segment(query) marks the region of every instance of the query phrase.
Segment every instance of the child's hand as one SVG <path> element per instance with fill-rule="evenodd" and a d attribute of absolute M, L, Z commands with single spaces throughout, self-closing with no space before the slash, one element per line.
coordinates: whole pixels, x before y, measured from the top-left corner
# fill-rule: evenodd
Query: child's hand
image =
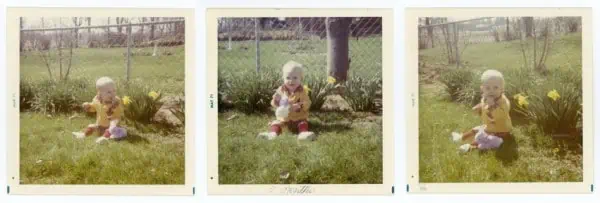
<path fill-rule="evenodd" d="M 279 106 L 279 103 L 281 99 L 281 96 L 278 94 L 274 94 L 273 97 L 273 103 L 277 106 Z"/>
<path fill-rule="evenodd" d="M 84 110 L 84 111 L 89 112 L 91 107 L 91 104 L 88 102 L 84 102 L 82 105 L 82 106 Z"/>
<path fill-rule="evenodd" d="M 297 103 L 292 105 L 292 110 L 298 112 L 296 111 L 300 111 L 302 107 L 300 103 Z"/>

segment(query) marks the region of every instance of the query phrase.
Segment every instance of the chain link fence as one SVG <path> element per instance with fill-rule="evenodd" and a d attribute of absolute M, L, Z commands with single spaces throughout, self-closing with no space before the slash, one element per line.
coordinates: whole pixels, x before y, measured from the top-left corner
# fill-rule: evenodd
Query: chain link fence
<path fill-rule="evenodd" d="M 426 17 L 419 19 L 418 36 L 419 34 L 419 49 L 429 49 L 439 47 L 443 49 L 445 54 L 448 59 L 448 64 L 456 64 L 458 68 L 461 63 L 461 56 L 470 44 L 490 43 L 494 43 L 506 41 L 522 40 L 526 37 L 530 37 L 543 38 L 547 36 L 559 36 L 580 31 L 581 29 L 581 17 L 485 17 L 454 21 L 449 22 L 447 17 Z"/>
<path fill-rule="evenodd" d="M 184 18 L 172 17 L 143 17 L 137 18 L 115 17 L 100 18 L 82 17 L 55 17 L 51 18 L 20 18 L 21 34 L 20 42 L 21 64 L 28 69 L 24 71 L 28 74 L 32 72 L 50 75 L 53 79 L 64 79 L 69 77 L 77 66 L 77 72 L 86 72 L 82 68 L 93 66 L 122 66 L 122 74 L 127 81 L 129 81 L 134 59 L 139 56 L 148 56 L 159 57 L 165 55 L 173 55 L 179 45 L 185 45 L 185 27 Z M 140 66 L 144 63 L 142 57 L 138 61 Z"/>
<path fill-rule="evenodd" d="M 219 57 L 219 70 L 238 71 L 240 66 L 245 70 L 261 71 L 261 69 L 268 69 L 272 70 L 280 68 L 287 60 L 294 60 L 300 62 L 308 68 L 319 68 L 325 72 L 327 65 L 327 41 L 326 18 L 322 17 L 313 17 L 309 18 L 299 17 L 291 18 L 220 18 L 218 25 Z M 355 70 L 367 72 L 381 69 L 381 47 L 382 21 L 381 17 L 357 17 L 352 19 L 350 26 L 349 43 L 350 71 Z"/>

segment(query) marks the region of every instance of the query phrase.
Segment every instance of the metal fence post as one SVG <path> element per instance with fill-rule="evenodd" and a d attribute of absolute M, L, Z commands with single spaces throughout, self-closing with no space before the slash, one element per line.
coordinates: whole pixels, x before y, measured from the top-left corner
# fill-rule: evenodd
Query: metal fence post
<path fill-rule="evenodd" d="M 454 26 L 454 35 L 455 53 L 456 57 L 455 57 L 457 68 L 460 68 L 460 56 L 458 43 L 459 39 L 458 27 L 458 23 L 455 23 Z"/>
<path fill-rule="evenodd" d="M 256 53 L 256 72 L 260 72 L 260 38 L 259 33 L 259 19 L 257 18 L 254 19 L 255 25 L 255 35 Z"/>
<path fill-rule="evenodd" d="M 225 26 L 227 30 L 228 40 L 228 49 L 226 50 L 232 50 L 232 33 L 233 19 L 224 19 L 224 23 L 226 23 L 226 26 Z"/>
<path fill-rule="evenodd" d="M 132 32 L 131 21 L 129 21 L 129 24 L 127 28 L 127 56 L 126 75 L 126 80 L 128 83 L 130 78 L 131 60 L 131 55 L 132 37 Z"/>

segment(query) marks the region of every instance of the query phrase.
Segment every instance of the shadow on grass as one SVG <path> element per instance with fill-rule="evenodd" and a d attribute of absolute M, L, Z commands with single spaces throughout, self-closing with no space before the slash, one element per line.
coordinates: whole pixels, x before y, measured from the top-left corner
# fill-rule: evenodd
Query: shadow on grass
<path fill-rule="evenodd" d="M 317 134 L 321 134 L 327 132 L 333 132 L 340 133 L 352 130 L 350 123 L 331 123 L 313 122 L 309 122 L 309 129 Z"/>
<path fill-rule="evenodd" d="M 145 144 L 149 143 L 148 139 L 141 136 L 136 132 L 132 131 L 130 131 L 129 133 L 128 131 L 127 137 L 122 140 L 123 141 L 128 142 L 134 144 L 142 143 Z"/>
<path fill-rule="evenodd" d="M 504 137 L 504 141 L 500 148 L 496 150 L 495 155 L 496 158 L 500 160 L 503 164 L 503 165 L 508 166 L 510 165 L 519 158 L 518 149 L 518 145 L 514 137 L 515 136 L 509 136 L 505 138 Z"/>

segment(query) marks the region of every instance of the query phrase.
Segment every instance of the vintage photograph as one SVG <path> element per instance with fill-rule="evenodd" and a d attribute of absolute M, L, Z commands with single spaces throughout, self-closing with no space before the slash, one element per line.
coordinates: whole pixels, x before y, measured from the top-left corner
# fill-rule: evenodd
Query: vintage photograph
<path fill-rule="evenodd" d="M 185 120 L 185 53 L 185 17 L 156 17 L 150 16 L 128 17 L 99 17 L 43 15 L 35 17 L 29 15 L 19 18 L 19 128 L 19 185 L 185 185 Z"/>
<path fill-rule="evenodd" d="M 418 153 L 418 174 L 420 183 L 481 183 L 584 182 L 583 156 L 584 142 L 584 127 L 585 119 L 583 115 L 583 43 L 582 33 L 584 25 L 581 16 L 561 16 L 555 16 L 461 16 L 419 16 L 418 21 Z"/>
<path fill-rule="evenodd" d="M 218 40 L 218 57 L 218 162 L 219 184 L 379 184 L 383 183 L 382 114 L 382 17 L 286 17 L 218 18 Z"/>

